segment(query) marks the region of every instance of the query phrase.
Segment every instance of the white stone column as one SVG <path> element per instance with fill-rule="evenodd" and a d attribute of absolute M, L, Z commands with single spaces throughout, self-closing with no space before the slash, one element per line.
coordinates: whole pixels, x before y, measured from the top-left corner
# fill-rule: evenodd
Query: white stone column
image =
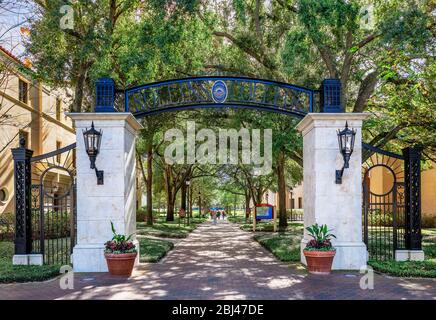
<path fill-rule="evenodd" d="M 104 243 L 112 238 L 110 221 L 113 222 L 117 233 L 129 235 L 133 234 L 135 243 L 136 221 L 136 188 L 135 177 L 136 173 L 135 142 L 136 133 L 142 127 L 130 113 L 117 113 L 71 113 L 67 114 L 74 122 L 76 129 L 76 139 L 77 143 L 76 154 L 77 178 L 77 243 L 73 250 L 73 267 L 75 272 L 107 272 L 107 267 L 104 255 Z M 90 168 L 90 161 L 85 149 L 84 143 L 83 130 L 90 128 L 92 120 L 97 130 L 102 130 L 101 148 L 96 160 L 96 167 L 104 172 L 104 185 L 98 185 L 95 171 Z"/>
<path fill-rule="evenodd" d="M 310 226 L 315 223 L 326 224 L 338 238 L 333 240 L 333 244 L 336 249 L 336 255 L 333 262 L 333 269 L 358 270 L 367 264 L 367 252 L 366 247 L 362 240 L 362 211 L 361 134 L 362 121 L 369 115 L 358 113 L 310 113 L 298 124 L 297 129 L 303 134 L 304 194 L 303 204 L 304 212 L 304 227 Z M 349 167 L 344 170 L 342 184 L 335 184 L 335 170 L 343 168 L 343 159 L 338 146 L 337 130 L 345 127 L 346 120 L 351 128 L 357 129 L 355 140 L 354 150 L 349 163 Z M 301 243 L 301 250 L 305 247 L 310 238 L 305 230 L 303 239 Z M 306 265 L 305 257 L 301 251 L 301 262 Z"/>

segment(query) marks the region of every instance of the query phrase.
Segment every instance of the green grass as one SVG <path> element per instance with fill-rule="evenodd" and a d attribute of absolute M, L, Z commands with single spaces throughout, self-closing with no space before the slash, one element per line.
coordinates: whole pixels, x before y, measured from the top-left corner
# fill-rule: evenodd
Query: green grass
<path fill-rule="evenodd" d="M 376 270 L 393 276 L 406 277 L 423 277 L 436 278 L 436 260 L 429 260 L 427 259 L 423 261 L 406 261 L 402 262 L 392 261 L 377 261 L 371 260 L 367 263 Z"/>
<path fill-rule="evenodd" d="M 59 275 L 60 266 L 58 265 L 28 266 L 16 266 L 12 265 L 12 259 L 14 251 L 14 244 L 11 242 L 0 242 L 0 283 L 21 282 L 42 281 L 50 279 L 55 277 Z"/>
<path fill-rule="evenodd" d="M 243 215 L 239 215 L 233 216 L 234 215 L 229 215 L 227 218 L 228 221 L 235 223 L 246 223 L 246 220 L 245 215 L 241 216 Z"/>
<path fill-rule="evenodd" d="M 282 234 L 266 235 L 261 235 L 255 236 L 255 240 L 257 241 L 264 247 L 275 255 L 280 261 L 289 262 L 296 262 L 300 261 L 300 246 L 299 241 L 295 240 L 297 238 L 286 233 Z"/>
<path fill-rule="evenodd" d="M 174 245 L 171 241 L 160 239 L 156 239 L 144 237 L 138 237 L 140 249 L 140 262 L 157 262 L 163 258 L 167 253 L 169 251 L 173 249 Z"/>
<path fill-rule="evenodd" d="M 436 278 L 436 229 L 434 228 L 422 229 L 422 245 L 425 256 L 425 261 L 379 261 L 371 260 L 367 263 L 372 266 L 374 270 L 394 276 L 407 277 L 425 277 Z"/>
<path fill-rule="evenodd" d="M 160 219 L 151 226 L 149 226 L 144 222 L 137 222 L 137 235 L 145 235 L 158 237 L 171 238 L 186 238 L 189 233 L 196 229 L 197 225 L 205 221 L 205 219 L 196 217 L 191 219 L 190 220 L 190 225 L 187 225 L 187 219 L 183 224 L 183 219 L 180 223 L 178 218 L 171 222 L 167 222 L 162 219 Z"/>
<path fill-rule="evenodd" d="M 256 231 L 263 232 L 272 232 L 274 231 L 274 227 L 273 222 L 268 222 L 262 221 L 256 223 Z M 288 226 L 286 230 L 284 231 L 294 231 L 295 228 L 299 228 L 301 229 L 301 233 L 303 232 L 302 229 L 303 224 L 299 222 L 289 222 L 288 220 Z M 245 223 L 241 224 L 240 228 L 245 231 L 252 231 L 253 229 L 253 224 L 251 223 Z M 278 222 L 279 224 L 278 220 L 276 223 L 277 227 L 277 231 L 278 229 Z"/>
<path fill-rule="evenodd" d="M 288 230 L 286 232 L 267 234 L 255 235 L 254 239 L 258 242 L 264 247 L 275 255 L 280 261 L 289 262 L 300 262 L 300 242 L 302 237 L 303 231 L 303 225 L 299 223 L 293 223 L 288 226 Z"/>

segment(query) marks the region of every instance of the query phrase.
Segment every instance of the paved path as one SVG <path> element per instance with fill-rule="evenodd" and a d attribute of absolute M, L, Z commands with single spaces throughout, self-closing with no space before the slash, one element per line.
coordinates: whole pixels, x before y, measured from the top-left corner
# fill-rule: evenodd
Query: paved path
<path fill-rule="evenodd" d="M 0 285 L 0 299 L 155 299 L 329 299 L 436 299 L 436 279 L 409 279 L 393 278 L 381 275 L 375 275 L 374 290 L 363 290 L 359 288 L 360 273 L 335 272 L 329 276 L 320 276 L 308 275 L 297 266 L 292 266 L 278 262 L 273 256 L 252 239 L 250 233 L 242 231 L 234 224 L 220 221 L 216 226 L 205 222 L 187 238 L 179 242 L 164 260 L 156 264 L 144 264 L 136 269 L 133 276 L 128 280 L 103 274 L 76 274 L 74 290 L 60 290 L 58 278 L 42 283 L 12 284 Z"/>

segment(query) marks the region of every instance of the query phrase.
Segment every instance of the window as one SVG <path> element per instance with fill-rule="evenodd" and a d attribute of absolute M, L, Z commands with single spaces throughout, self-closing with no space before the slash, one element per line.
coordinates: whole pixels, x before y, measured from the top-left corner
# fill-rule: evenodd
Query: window
<path fill-rule="evenodd" d="M 24 103 L 27 104 L 28 102 L 28 83 L 20 79 L 19 80 L 19 100 Z"/>
<path fill-rule="evenodd" d="M 61 143 L 60 141 L 56 141 L 56 150 L 62 149 L 61 148 Z M 61 161 L 61 154 L 57 154 L 56 156 L 56 160 L 59 164 Z"/>
<path fill-rule="evenodd" d="M 56 98 L 56 120 L 60 121 L 61 119 L 61 112 L 62 102 L 60 98 Z"/>
<path fill-rule="evenodd" d="M 1 190 L 0 188 L 0 204 L 1 204 L 7 201 L 8 199 L 8 193 L 6 188 L 2 188 Z"/>
<path fill-rule="evenodd" d="M 299 197 L 298 200 L 298 208 L 300 208 L 301 210 L 302 206 L 302 197 Z"/>
<path fill-rule="evenodd" d="M 291 209 L 294 209 L 295 207 L 295 199 L 291 199 Z"/>

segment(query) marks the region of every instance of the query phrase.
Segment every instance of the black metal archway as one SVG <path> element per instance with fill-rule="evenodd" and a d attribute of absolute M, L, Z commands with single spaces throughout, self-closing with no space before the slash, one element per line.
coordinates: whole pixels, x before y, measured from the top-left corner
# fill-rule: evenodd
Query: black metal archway
<path fill-rule="evenodd" d="M 117 89 L 112 78 L 102 78 L 97 81 L 96 88 L 96 112 L 107 112 L 120 111 L 131 112 L 136 118 L 140 118 L 167 112 L 194 109 L 209 108 L 243 108 L 267 111 L 285 114 L 302 119 L 309 112 L 343 112 L 340 99 L 341 95 L 341 85 L 338 79 L 324 79 L 319 89 L 313 89 L 271 80 L 243 77 L 221 76 L 202 76 L 156 82 L 124 89 Z"/>

